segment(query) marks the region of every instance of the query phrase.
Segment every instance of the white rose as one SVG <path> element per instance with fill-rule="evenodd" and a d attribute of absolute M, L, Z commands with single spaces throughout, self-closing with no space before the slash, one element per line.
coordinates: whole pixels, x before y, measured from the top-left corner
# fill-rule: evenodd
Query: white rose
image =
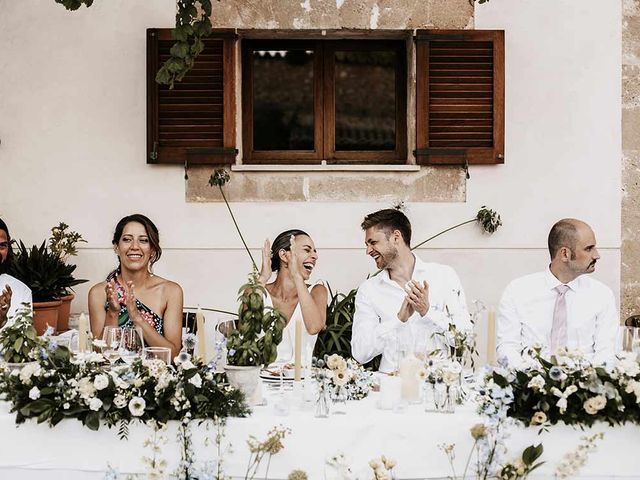
<path fill-rule="evenodd" d="M 146 403 L 144 399 L 140 397 L 133 397 L 129 402 L 128 407 L 132 415 L 136 417 L 142 416 L 146 407 Z"/>
<path fill-rule="evenodd" d="M 183 362 L 178 366 L 183 370 L 187 370 L 195 368 L 195 365 L 189 360 L 187 360 Z"/>
<path fill-rule="evenodd" d="M 94 382 L 94 387 L 98 390 L 102 390 L 108 387 L 109 383 L 109 377 L 104 374 L 100 374 L 95 377 Z"/>
<path fill-rule="evenodd" d="M 202 380 L 199 374 L 197 372 L 194 376 L 189 379 L 189 382 L 197 388 L 201 388 L 202 384 Z"/>
<path fill-rule="evenodd" d="M 449 370 L 445 370 L 442 375 L 442 379 L 445 384 L 449 386 L 453 385 L 457 383 L 459 378 L 459 374 L 453 371 Z"/>
<path fill-rule="evenodd" d="M 94 395 L 96 391 L 92 381 L 88 378 L 84 377 L 78 381 L 78 390 L 83 397 L 90 397 Z"/>
<path fill-rule="evenodd" d="M 540 375 L 538 374 L 530 380 L 527 386 L 535 390 L 539 390 L 543 388 L 545 386 L 545 382 L 544 378 Z"/>
<path fill-rule="evenodd" d="M 40 398 L 40 391 L 38 388 L 34 386 L 29 392 L 29 398 L 33 400 L 38 400 L 36 399 Z"/>
<path fill-rule="evenodd" d="M 99 398 L 95 397 L 94 397 L 90 400 L 89 404 L 89 408 L 94 411 L 98 411 L 102 407 L 103 403 Z"/>

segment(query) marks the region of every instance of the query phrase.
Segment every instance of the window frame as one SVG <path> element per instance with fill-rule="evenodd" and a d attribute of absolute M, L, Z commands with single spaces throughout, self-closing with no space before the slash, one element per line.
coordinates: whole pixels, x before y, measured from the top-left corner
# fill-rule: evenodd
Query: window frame
<path fill-rule="evenodd" d="M 406 39 L 395 40 L 361 39 L 338 40 L 334 39 L 277 39 L 245 39 L 241 40 L 242 76 L 242 103 L 243 163 L 248 165 L 257 164 L 300 165 L 319 164 L 324 161 L 328 164 L 386 164 L 407 164 L 407 89 L 407 52 Z M 251 59 L 253 50 L 281 50 L 293 48 L 305 48 L 311 46 L 314 50 L 314 139 L 315 149 L 306 151 L 294 150 L 253 150 L 253 69 Z M 396 51 L 395 79 L 396 83 L 396 109 L 395 123 L 396 144 L 394 150 L 378 151 L 363 150 L 343 151 L 335 150 L 335 61 L 334 52 L 339 51 L 361 51 L 381 49 Z"/>

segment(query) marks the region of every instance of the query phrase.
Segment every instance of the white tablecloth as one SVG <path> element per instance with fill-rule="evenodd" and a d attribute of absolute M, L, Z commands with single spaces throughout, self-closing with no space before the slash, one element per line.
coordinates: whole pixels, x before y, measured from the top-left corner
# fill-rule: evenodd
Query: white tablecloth
<path fill-rule="evenodd" d="M 460 476 L 473 442 L 469 432 L 470 427 L 481 420 L 470 405 L 459 407 L 455 414 L 425 413 L 423 405 L 410 405 L 404 414 L 375 409 L 378 394 L 372 393 L 368 399 L 348 403 L 346 415 L 333 415 L 325 419 L 314 418 L 314 407 L 309 403 L 303 411 L 292 406 L 289 416 L 274 415 L 274 396 L 268 396 L 269 405 L 255 408 L 250 418 L 228 418 L 225 442 L 232 444 L 232 451 L 225 454 L 224 462 L 227 475 L 244 478 L 249 453 L 246 441 L 250 434 L 262 440 L 273 426 L 280 424 L 290 428 L 292 433 L 284 439 L 285 449 L 273 457 L 269 472 L 269 479 L 285 479 L 291 470 L 298 468 L 306 471 L 312 480 L 325 478 L 325 458 L 341 451 L 351 458 L 355 471 L 366 470 L 368 461 L 383 454 L 397 460 L 396 477 L 402 479 L 445 478 L 452 474 L 444 453 L 437 446 L 442 443 L 454 443 L 456 447 L 456 470 Z M 131 424 L 128 441 L 118 440 L 117 429 L 103 427 L 97 432 L 90 431 L 77 420 L 65 420 L 53 428 L 30 421 L 16 428 L 14 415 L 8 413 L 9 405 L 0 401 L 0 478 L 53 478 L 76 479 L 102 478 L 109 464 L 121 474 L 142 473 L 146 470 L 141 458 L 149 452 L 142 447 L 153 431 L 148 427 L 140 424 Z M 526 445 L 542 442 L 545 450 L 542 459 L 547 463 L 533 474 L 533 478 L 551 478 L 556 466 L 564 454 L 575 449 L 583 435 L 604 431 L 605 437 L 591 455 L 580 477 L 593 479 L 618 478 L 640 478 L 640 427 L 630 425 L 615 427 L 600 424 L 584 431 L 577 428 L 558 425 L 539 436 L 536 428 L 513 428 L 507 443 L 511 457 L 519 454 Z M 214 429 L 194 425 L 192 429 L 195 459 L 198 463 L 216 458 L 215 446 L 204 438 L 214 439 Z M 168 471 L 173 471 L 179 463 L 178 422 L 171 422 L 165 434 L 169 441 L 162 448 L 162 455 L 168 462 Z"/>

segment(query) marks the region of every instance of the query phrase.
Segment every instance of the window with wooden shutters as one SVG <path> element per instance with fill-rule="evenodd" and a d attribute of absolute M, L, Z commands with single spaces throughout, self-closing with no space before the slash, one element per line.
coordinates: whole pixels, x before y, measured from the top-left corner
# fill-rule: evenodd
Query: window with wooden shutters
<path fill-rule="evenodd" d="M 147 162 L 162 164 L 231 164 L 235 162 L 236 153 L 235 138 L 235 34 L 231 31 L 216 31 L 209 37 L 204 39 L 205 49 L 197 58 L 193 69 L 187 73 L 181 82 L 176 82 L 173 89 L 156 83 L 155 77 L 159 68 L 169 56 L 169 51 L 174 42 L 170 29 L 147 29 Z"/>
<path fill-rule="evenodd" d="M 504 31 L 454 30 L 419 30 L 416 39 L 416 92 L 417 110 L 416 127 L 417 145 L 416 156 L 418 164 L 487 164 L 504 163 Z"/>

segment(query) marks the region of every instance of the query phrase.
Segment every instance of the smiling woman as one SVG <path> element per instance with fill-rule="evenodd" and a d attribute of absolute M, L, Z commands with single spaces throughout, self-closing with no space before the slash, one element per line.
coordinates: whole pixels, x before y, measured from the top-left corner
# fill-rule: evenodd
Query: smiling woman
<path fill-rule="evenodd" d="M 114 251 L 118 258 L 119 266 L 107 276 L 106 280 L 93 286 L 89 293 L 89 304 L 91 327 L 94 338 L 101 338 L 105 326 L 138 327 L 142 329 L 145 343 L 150 346 L 170 347 L 173 359 L 181 349 L 181 341 L 183 295 L 181 287 L 177 283 L 167 280 L 152 273 L 152 266 L 160 258 L 162 251 L 160 246 L 158 229 L 150 219 L 140 214 L 133 214 L 121 219 L 116 226 L 112 242 Z"/>
<path fill-rule="evenodd" d="M 278 347 L 277 363 L 292 363 L 294 355 L 295 327 L 296 322 L 301 322 L 304 327 L 302 331 L 302 353 L 309 362 L 318 333 L 325 328 L 326 322 L 327 288 L 321 283 L 310 284 L 308 281 L 319 257 L 313 241 L 309 235 L 301 230 L 293 229 L 281 233 L 275 238 L 272 247 L 267 239 L 263 248 L 262 264 L 260 279 L 268 294 L 265 302 L 265 306 L 271 306 L 279 310 L 287 320 L 283 333 L 282 340 Z M 274 282 L 267 284 L 273 272 L 277 272 Z"/>

